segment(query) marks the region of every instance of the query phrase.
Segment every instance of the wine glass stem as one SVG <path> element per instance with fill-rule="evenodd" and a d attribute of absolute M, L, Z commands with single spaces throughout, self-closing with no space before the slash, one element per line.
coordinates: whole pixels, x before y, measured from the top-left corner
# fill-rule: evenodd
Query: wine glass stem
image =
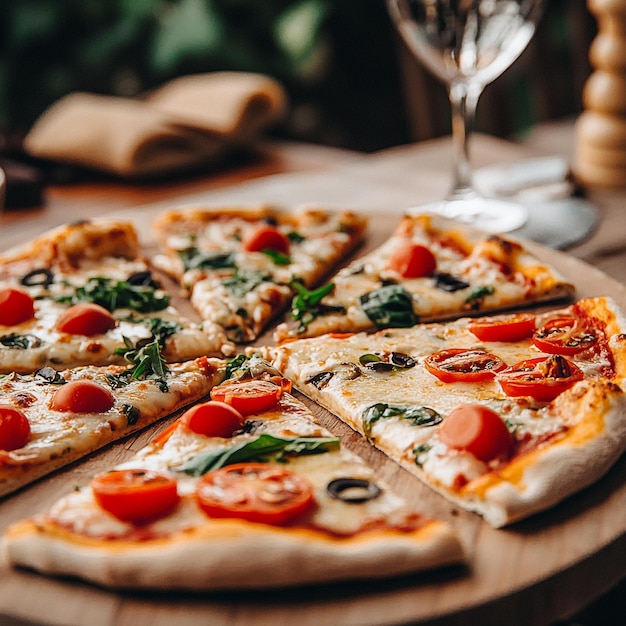
<path fill-rule="evenodd" d="M 449 96 L 452 114 L 453 174 L 454 175 L 453 186 L 447 199 L 466 199 L 477 195 L 472 184 L 472 170 L 469 153 L 471 136 L 474 125 L 478 100 L 483 87 L 472 86 L 462 81 L 458 81 L 451 84 L 449 90 Z"/>

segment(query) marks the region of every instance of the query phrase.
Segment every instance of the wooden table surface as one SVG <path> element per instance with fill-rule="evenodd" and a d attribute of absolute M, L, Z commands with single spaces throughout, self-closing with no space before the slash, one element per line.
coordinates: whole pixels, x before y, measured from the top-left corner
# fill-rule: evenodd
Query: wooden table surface
<path fill-rule="evenodd" d="M 417 497 L 456 526 L 474 558 L 469 569 L 457 569 L 394 580 L 264 594 L 204 596 L 113 593 L 76 582 L 51 580 L 26 572 L 12 570 L 0 562 L 0 625 L 31 623 L 71 626 L 87 623 L 94 626 L 189 624 L 204 623 L 237 624 L 362 624 L 423 623 L 450 626 L 460 624 L 545 626 L 574 613 L 619 582 L 626 574 L 626 459 L 622 459 L 600 483 L 547 512 L 505 530 L 495 531 L 471 514 L 452 514 L 448 505 L 376 451 L 365 447 L 332 417 L 318 413 L 326 425 L 347 436 L 347 442 L 379 468 L 382 476 L 406 497 Z M 223 170 L 157 184 L 134 184 L 105 181 L 48 188 L 45 206 L 0 214 L 0 251 L 62 222 L 114 213 L 137 222 L 145 245 L 150 246 L 149 223 L 162 208 L 180 204 L 267 201 L 294 204 L 316 201 L 343 206 L 361 207 L 372 216 L 368 249 L 388 235 L 400 210 L 409 203 L 442 197 L 449 181 L 449 141 L 444 139 L 367 155 L 298 144 L 265 144 L 255 157 Z M 534 245 L 535 250 L 577 284 L 580 296 L 610 293 L 626 308 L 626 191 L 594 190 L 589 195 L 602 217 L 594 235 L 565 253 Z M 150 436 L 147 431 L 33 485 L 1 503 L 0 532 L 12 521 L 38 510 L 85 477 L 130 454 Z M 477 136 L 472 153 L 477 164 L 513 161 L 540 154 L 568 154 L 571 125 L 540 129 L 523 144 L 515 144 Z"/>

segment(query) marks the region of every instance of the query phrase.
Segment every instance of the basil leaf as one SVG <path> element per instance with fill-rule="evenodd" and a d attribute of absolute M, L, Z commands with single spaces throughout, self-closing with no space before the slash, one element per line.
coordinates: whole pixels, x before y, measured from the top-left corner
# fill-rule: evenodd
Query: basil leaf
<path fill-rule="evenodd" d="M 192 247 L 177 251 L 181 260 L 185 271 L 193 269 L 214 269 L 235 268 L 235 252 L 226 253 L 206 252 L 201 252 L 195 247 Z"/>
<path fill-rule="evenodd" d="M 397 328 L 411 327 L 419 322 L 419 318 L 413 310 L 412 297 L 400 284 L 389 284 L 361 296 L 358 301 L 363 311 L 374 325 L 379 329 L 392 327 Z"/>
<path fill-rule="evenodd" d="M 163 310 L 169 305 L 170 297 L 166 294 L 157 296 L 157 289 L 148 285 L 137 285 L 124 281 L 118 281 L 103 277 L 91 277 L 83 286 L 77 287 L 73 295 L 56 297 L 55 301 L 76 304 L 82 302 L 93 302 L 112 312 L 121 308 L 126 308 L 142 312 L 150 312 Z"/>
<path fill-rule="evenodd" d="M 363 432 L 366 437 L 370 438 L 373 425 L 381 419 L 397 416 L 399 418 L 411 421 L 415 426 L 433 426 L 440 423 L 443 419 L 441 415 L 436 411 L 429 407 L 418 405 L 393 405 L 385 403 L 377 403 L 366 408 L 363 413 L 362 418 Z"/>
<path fill-rule="evenodd" d="M 261 462 L 272 460 L 277 461 L 283 461 L 290 456 L 321 453 L 339 448 L 339 439 L 323 437 L 301 437 L 285 439 L 266 434 L 262 434 L 256 439 L 238 444 L 227 449 L 213 450 L 193 456 L 186 464 L 175 469 L 193 476 L 201 476 L 206 473 L 234 463 L 254 461 Z"/>
<path fill-rule="evenodd" d="M 242 297 L 265 281 L 269 281 L 273 278 L 268 274 L 257 271 L 240 271 L 236 270 L 232 276 L 222 279 L 221 283 L 229 292 L 238 297 Z"/>

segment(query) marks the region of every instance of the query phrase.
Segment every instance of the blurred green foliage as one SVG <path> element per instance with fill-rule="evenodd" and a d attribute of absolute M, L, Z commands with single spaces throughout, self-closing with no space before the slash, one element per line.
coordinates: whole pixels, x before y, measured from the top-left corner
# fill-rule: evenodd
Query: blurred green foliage
<path fill-rule="evenodd" d="M 295 138 L 367 150 L 407 140 L 393 31 L 382 0 L 1 0 L 0 15 L 0 130 L 23 133 L 48 106 L 67 93 L 77 90 L 134 97 L 179 75 L 220 70 L 260 71 L 279 79 L 286 87 L 292 104 L 290 117 L 279 131 Z"/>

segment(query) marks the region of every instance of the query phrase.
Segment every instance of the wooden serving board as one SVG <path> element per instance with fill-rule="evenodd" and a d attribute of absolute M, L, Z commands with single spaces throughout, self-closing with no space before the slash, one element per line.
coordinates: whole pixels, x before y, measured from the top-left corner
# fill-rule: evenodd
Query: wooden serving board
<path fill-rule="evenodd" d="M 323 409 L 312 406 L 322 424 L 342 437 L 345 445 L 362 455 L 399 494 L 433 515 L 450 521 L 457 529 L 470 557 L 469 565 L 393 579 L 259 592 L 206 594 L 144 593 L 106 590 L 73 580 L 47 578 L 31 572 L 13 569 L 0 560 L 0 624 L 18 626 L 27 623 L 73 626 L 88 624 L 92 626 L 195 626 L 201 623 L 243 625 L 293 626 L 396 624 L 471 625 L 545 625 L 574 612 L 618 582 L 625 572 L 626 534 L 626 457 L 622 459 L 601 481 L 550 510 L 504 529 L 494 530 L 475 515 L 455 509 Z M 43 509 L 73 487 L 130 456 L 172 420 L 166 420 L 140 434 L 113 445 L 6 498 L 0 505 L 0 532 L 15 521 Z M 528 243 L 541 258 L 550 262 L 578 287 L 578 296 L 611 295 L 626 309 L 626 288 L 602 273 L 570 256 Z M 367 242 L 357 254 L 369 251 L 390 234 L 397 217 L 380 212 L 372 214 Z M 156 205 L 126 214 L 137 221 L 144 237 L 148 231 L 144 227 L 161 207 Z M 148 237 L 146 253 L 150 254 L 154 245 Z"/>

